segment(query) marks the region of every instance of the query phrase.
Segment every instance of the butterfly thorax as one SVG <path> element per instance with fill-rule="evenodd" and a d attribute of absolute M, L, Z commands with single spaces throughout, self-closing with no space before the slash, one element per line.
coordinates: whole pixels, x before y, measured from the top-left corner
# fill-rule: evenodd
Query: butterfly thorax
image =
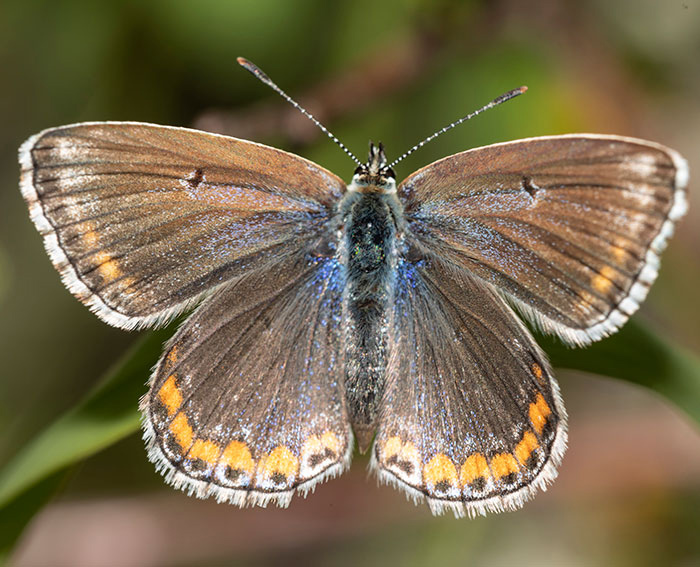
<path fill-rule="evenodd" d="M 358 169 L 348 192 L 340 204 L 339 213 L 342 219 L 344 246 L 343 262 L 346 269 L 346 285 L 343 301 L 346 366 L 345 379 L 346 398 L 353 427 L 361 452 L 368 448 L 376 427 L 378 408 L 384 391 L 387 343 L 388 313 L 393 301 L 392 293 L 396 267 L 397 245 L 401 232 L 402 207 L 396 195 L 393 173 L 386 166 L 382 147 L 371 145 L 369 164 Z"/>

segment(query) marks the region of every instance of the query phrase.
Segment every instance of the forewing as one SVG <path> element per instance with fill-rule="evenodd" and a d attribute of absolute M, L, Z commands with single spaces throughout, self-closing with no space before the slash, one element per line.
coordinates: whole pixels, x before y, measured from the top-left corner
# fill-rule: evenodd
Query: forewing
<path fill-rule="evenodd" d="M 687 162 L 675 151 L 650 142 L 614 136 L 572 135 L 529 139 L 479 148 L 445 158 L 418 171 L 403 181 L 398 190 L 405 207 L 409 230 L 424 248 L 465 269 L 504 292 L 530 320 L 572 344 L 586 344 L 614 332 L 636 311 L 657 274 L 659 255 L 673 231 L 674 224 L 686 211 Z"/>
<path fill-rule="evenodd" d="M 134 123 L 86 123 L 46 130 L 26 141 L 20 150 L 22 192 L 47 249 L 68 288 L 106 322 L 124 328 L 150 326 L 168 319 L 205 293 L 243 273 L 312 245 L 324 229 L 334 205 L 346 185 L 331 173 L 302 158 L 258 144 L 199 131 Z"/>
<path fill-rule="evenodd" d="M 350 464 L 352 439 L 342 388 L 344 362 L 341 344 L 341 299 L 344 276 L 341 266 L 334 258 L 307 259 L 301 256 L 247 276 L 209 297 L 186 322 L 170 342 L 152 377 L 149 394 L 141 401 L 149 456 L 172 485 L 194 494 L 240 505 L 274 503 L 286 505 L 295 489 L 308 490 L 318 481 L 339 473 Z"/>
<path fill-rule="evenodd" d="M 512 309 L 485 283 L 432 259 L 413 264 L 404 260 L 399 264 L 393 315 L 391 319 L 386 391 L 382 403 L 379 428 L 373 449 L 372 466 L 382 480 L 395 484 L 419 500 L 425 498 L 435 514 L 451 509 L 458 517 L 517 508 L 556 476 L 556 469 L 566 448 L 566 415 L 546 359 Z"/>

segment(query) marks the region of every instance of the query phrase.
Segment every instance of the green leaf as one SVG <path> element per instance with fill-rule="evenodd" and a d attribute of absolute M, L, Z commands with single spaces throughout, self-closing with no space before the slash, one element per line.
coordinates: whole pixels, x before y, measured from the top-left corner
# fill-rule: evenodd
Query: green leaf
<path fill-rule="evenodd" d="M 162 342 L 173 332 L 168 330 L 151 333 L 139 340 L 105 376 L 94 390 L 80 403 L 49 426 L 0 470 L 0 558 L 8 549 L 34 514 L 48 501 L 69 467 L 110 446 L 139 429 L 138 399 L 146 391 L 144 384 L 150 374 L 149 370 L 157 359 L 162 349 Z"/>
<path fill-rule="evenodd" d="M 0 471 L 0 526 L 4 535 L 0 539 L 0 544 L 8 546 L 18 537 L 22 529 L 49 499 L 62 477 L 61 473 L 73 465 L 137 431 L 139 427 L 138 400 L 145 390 L 143 384 L 150 368 L 158 358 L 164 341 L 170 333 L 166 330 L 147 335 L 110 371 L 100 385 L 82 402 L 52 424 Z M 700 423 L 700 359 L 661 338 L 646 328 L 631 322 L 615 335 L 584 349 L 571 349 L 550 338 L 540 338 L 540 342 L 549 354 L 553 365 L 617 378 L 647 387 L 663 395 Z"/>
<path fill-rule="evenodd" d="M 551 338 L 540 338 L 538 342 L 548 353 L 553 366 L 583 371 L 616 378 L 646 387 L 664 396 L 700 424 L 700 359 L 695 355 L 659 336 L 646 327 L 633 321 L 626 324 L 621 331 L 586 348 L 571 349 Z"/>
<path fill-rule="evenodd" d="M 65 483 L 73 470 L 69 469 L 68 471 L 61 471 L 53 474 L 35 484 L 31 489 L 22 493 L 0 509 L 0 566 L 8 563 L 12 549 L 26 526 L 31 520 L 51 499 Z"/>

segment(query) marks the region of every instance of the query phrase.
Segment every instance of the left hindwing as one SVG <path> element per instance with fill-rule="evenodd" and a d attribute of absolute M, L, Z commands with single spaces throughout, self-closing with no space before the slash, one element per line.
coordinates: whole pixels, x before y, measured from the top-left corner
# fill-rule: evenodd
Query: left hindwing
<path fill-rule="evenodd" d="M 659 255 L 673 231 L 674 223 L 686 210 L 687 163 L 677 152 L 660 145 L 630 138 L 582 134 L 528 139 L 474 149 L 442 159 L 414 173 L 402 182 L 398 191 L 405 208 L 408 230 L 422 247 L 498 288 L 532 321 L 571 344 L 587 344 L 614 332 L 636 311 L 657 274 Z"/>
<path fill-rule="evenodd" d="M 302 253 L 277 263 L 273 268 L 254 271 L 209 297 L 185 323 L 169 343 L 152 377 L 149 394 L 141 401 L 149 457 L 173 485 L 201 497 L 210 496 L 239 505 L 275 503 L 286 505 L 295 489 L 308 490 L 318 481 L 343 471 L 350 463 L 352 439 L 342 385 L 344 370 L 341 327 L 341 302 L 344 272 L 336 258 L 310 258 Z"/>
<path fill-rule="evenodd" d="M 450 508 L 457 516 L 516 508 L 554 478 L 566 445 L 566 415 L 546 359 L 514 312 L 488 285 L 431 257 L 414 264 L 402 259 L 398 267 L 394 305 L 389 326 L 387 381 L 371 463 L 381 479 L 395 484 L 417 498 L 425 497 L 435 513 Z"/>

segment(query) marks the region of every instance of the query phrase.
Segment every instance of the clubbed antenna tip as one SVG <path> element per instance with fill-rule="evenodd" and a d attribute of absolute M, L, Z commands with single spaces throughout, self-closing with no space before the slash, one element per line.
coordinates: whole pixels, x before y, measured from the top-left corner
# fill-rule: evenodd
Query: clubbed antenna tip
<path fill-rule="evenodd" d="M 426 138 L 414 146 L 391 163 L 388 167 L 393 167 L 398 163 L 440 135 L 485 111 L 524 93 L 528 90 L 528 86 L 522 86 L 505 93 L 501 95 L 479 109 L 465 116 L 460 119 L 449 124 Z"/>
<path fill-rule="evenodd" d="M 262 82 L 271 88 L 309 119 L 330 138 L 358 165 L 362 165 L 361 161 L 335 136 L 313 116 L 283 91 L 257 66 L 243 57 L 238 57 L 237 62 Z M 440 135 L 485 111 L 524 93 L 528 90 L 528 86 L 522 86 L 505 93 L 496 98 L 481 108 L 448 125 L 429 136 L 414 146 L 391 163 L 388 167 L 392 167 Z"/>

